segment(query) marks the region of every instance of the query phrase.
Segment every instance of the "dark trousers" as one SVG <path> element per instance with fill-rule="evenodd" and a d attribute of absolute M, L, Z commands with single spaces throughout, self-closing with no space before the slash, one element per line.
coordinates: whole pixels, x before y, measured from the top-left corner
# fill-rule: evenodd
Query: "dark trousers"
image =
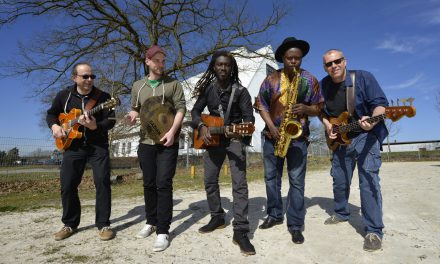
<path fill-rule="evenodd" d="M 63 155 L 63 159 L 60 172 L 61 194 L 63 209 L 62 221 L 65 225 L 76 229 L 80 225 L 81 207 L 78 191 L 78 187 L 81 182 L 86 163 L 89 162 L 93 171 L 93 178 L 96 192 L 95 211 L 95 224 L 99 229 L 110 225 L 111 203 L 110 170 L 110 161 L 108 148 L 94 145 L 85 146 L 66 150 Z"/>
<path fill-rule="evenodd" d="M 165 147 L 162 145 L 154 145 L 140 144 L 138 150 L 139 163 L 143 174 L 143 181 L 146 219 L 146 223 L 152 225 L 157 226 L 156 234 L 168 234 L 171 225 L 173 204 L 173 178 L 175 174 L 178 154 L 178 143 L 170 147 Z"/>
<path fill-rule="evenodd" d="M 208 148 L 204 155 L 204 169 L 205 189 L 207 196 L 208 205 L 211 212 L 211 217 L 220 215 L 224 216 L 224 211 L 222 207 L 219 186 L 219 174 L 226 155 L 228 156 L 232 178 L 233 204 L 233 211 L 234 219 L 232 223 L 235 231 L 249 231 L 248 212 L 248 188 L 246 176 L 246 156 L 244 144 L 238 141 L 222 142 L 221 146 Z"/>

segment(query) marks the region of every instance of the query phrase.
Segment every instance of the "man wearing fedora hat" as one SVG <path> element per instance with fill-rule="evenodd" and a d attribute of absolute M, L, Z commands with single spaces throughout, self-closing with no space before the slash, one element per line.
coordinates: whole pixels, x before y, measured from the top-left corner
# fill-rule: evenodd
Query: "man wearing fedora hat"
<path fill-rule="evenodd" d="M 263 82 L 254 106 L 267 125 L 262 134 L 265 178 L 267 198 L 267 217 L 259 227 L 261 229 L 267 229 L 283 223 L 283 206 L 281 192 L 281 183 L 284 160 L 287 160 L 287 168 L 289 183 L 286 211 L 288 229 L 292 236 L 292 241 L 296 244 L 303 244 L 304 238 L 301 231 L 303 227 L 305 215 L 304 198 L 305 179 L 307 156 L 308 137 L 310 133 L 308 116 L 318 116 L 324 100 L 316 77 L 304 69 L 300 68 L 302 59 L 309 51 L 310 46 L 306 41 L 297 39 L 293 37 L 287 37 L 276 50 L 275 59 L 279 62 L 284 64 L 283 68 L 268 75 Z M 275 156 L 275 146 L 280 137 L 280 126 L 287 111 L 298 124 L 302 132 L 298 137 L 290 141 L 285 157 Z M 296 93 L 296 101 L 290 94 Z"/>

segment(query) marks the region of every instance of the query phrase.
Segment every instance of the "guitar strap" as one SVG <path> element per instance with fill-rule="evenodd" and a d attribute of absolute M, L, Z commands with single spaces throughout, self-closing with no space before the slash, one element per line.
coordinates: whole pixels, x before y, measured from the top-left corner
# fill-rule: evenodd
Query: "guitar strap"
<path fill-rule="evenodd" d="M 347 87 L 346 92 L 346 96 L 347 110 L 349 114 L 350 118 L 351 117 L 354 115 L 355 97 L 355 71 L 350 71 L 350 77 L 352 81 L 352 86 Z"/>
<path fill-rule="evenodd" d="M 236 85 L 234 83 L 232 86 L 232 90 L 229 101 L 226 113 L 224 119 L 224 123 L 226 124 L 228 120 L 229 116 L 232 103 L 233 99 L 236 89 Z"/>
<path fill-rule="evenodd" d="M 86 111 L 88 111 L 93 108 L 94 104 L 95 105 L 101 94 L 101 90 L 100 90 L 97 88 L 95 88 L 95 92 L 93 96 L 89 99 L 84 109 Z"/>

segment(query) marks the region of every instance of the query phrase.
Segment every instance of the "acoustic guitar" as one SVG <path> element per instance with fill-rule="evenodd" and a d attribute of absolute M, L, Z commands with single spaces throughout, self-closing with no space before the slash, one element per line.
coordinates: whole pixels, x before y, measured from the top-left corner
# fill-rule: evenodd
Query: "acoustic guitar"
<path fill-rule="evenodd" d="M 246 122 L 238 124 L 233 124 L 228 126 L 224 126 L 224 119 L 220 117 L 213 116 L 202 114 L 201 119 L 208 129 L 212 137 L 210 144 L 205 144 L 202 138 L 200 138 L 198 133 L 198 129 L 194 129 L 194 135 L 193 140 L 195 149 L 206 149 L 207 147 L 218 146 L 220 142 L 220 134 L 233 134 L 232 137 L 251 136 L 255 129 L 254 124 L 250 122 Z"/>
<path fill-rule="evenodd" d="M 78 131 L 78 130 L 81 125 L 79 122 L 79 117 L 81 114 L 81 109 L 74 108 L 67 114 L 61 113 L 58 118 L 61 126 L 63 130 L 67 137 L 61 138 L 56 138 L 55 141 L 56 146 L 60 151 L 65 150 L 69 148 L 71 144 L 73 139 L 80 138 L 83 136 L 83 133 Z M 120 100 L 112 98 L 88 111 L 86 111 L 90 117 L 91 116 L 105 109 L 113 108 L 120 104 Z"/>
<path fill-rule="evenodd" d="M 348 123 L 349 116 L 348 112 L 343 112 L 336 118 L 329 118 L 329 122 L 333 125 L 332 132 L 337 134 L 337 138 L 331 140 L 326 133 L 326 139 L 328 147 L 333 151 L 337 149 L 338 146 L 343 145 L 347 145 L 351 143 L 351 139 L 349 139 L 347 133 L 353 131 L 362 130 L 358 121 Z M 373 123 L 384 120 L 386 118 L 390 119 L 391 121 L 395 122 L 404 116 L 411 117 L 415 116 L 417 110 L 412 106 L 394 106 L 385 108 L 385 113 L 380 115 L 368 118 L 366 121 L 370 123 Z"/>

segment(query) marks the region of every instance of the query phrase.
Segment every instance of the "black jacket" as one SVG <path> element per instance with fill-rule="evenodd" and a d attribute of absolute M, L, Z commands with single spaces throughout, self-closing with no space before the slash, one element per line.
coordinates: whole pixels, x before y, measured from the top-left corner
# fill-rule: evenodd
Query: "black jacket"
<path fill-rule="evenodd" d="M 215 82 L 208 86 L 202 95 L 197 99 L 191 112 L 192 118 L 192 126 L 196 129 L 201 121 L 201 115 L 206 106 L 207 107 L 211 116 L 220 116 L 219 105 L 222 105 L 223 114 L 226 115 L 230 97 L 232 92 L 232 86 L 223 92 L 218 89 Z M 237 83 L 233 83 L 236 89 L 232 103 L 228 120 L 225 120 L 225 125 L 236 124 L 244 122 L 255 122 L 255 118 L 253 114 L 253 109 L 250 94 L 246 88 Z M 244 142 L 248 145 L 250 141 L 250 137 L 245 137 Z"/>
<path fill-rule="evenodd" d="M 72 108 L 83 109 L 87 104 L 90 98 L 92 98 L 97 91 L 97 87 L 93 87 L 91 92 L 87 95 L 81 95 L 77 92 L 76 85 L 73 85 L 57 93 L 57 94 L 53 101 L 51 106 L 47 111 L 46 122 L 50 129 L 54 123 L 60 125 L 58 117 L 61 113 L 69 113 Z M 116 117 L 113 109 L 104 109 L 92 115 L 96 118 L 97 130 L 90 130 L 80 125 L 79 131 L 84 133 L 82 138 L 73 140 L 70 148 L 75 148 L 75 146 L 80 146 L 85 143 L 93 145 L 98 145 L 108 147 L 108 131 L 115 126 L 115 120 L 109 120 L 108 117 Z M 95 107 L 109 100 L 112 97 L 107 93 L 102 91 L 96 103 L 93 107 Z"/>

